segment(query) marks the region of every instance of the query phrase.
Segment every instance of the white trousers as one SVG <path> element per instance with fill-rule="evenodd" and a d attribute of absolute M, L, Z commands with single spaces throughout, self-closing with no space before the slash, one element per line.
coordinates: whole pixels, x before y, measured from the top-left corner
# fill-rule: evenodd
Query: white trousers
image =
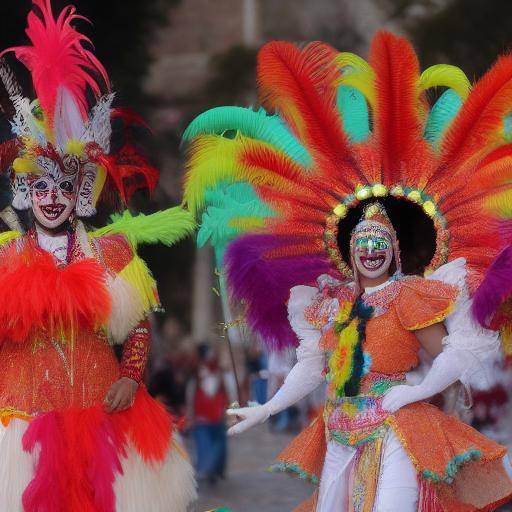
<path fill-rule="evenodd" d="M 389 430 L 384 441 L 381 467 L 373 512 L 417 512 L 418 492 L 417 476 L 413 465 L 394 433 Z M 334 441 L 329 441 L 327 448 L 326 456 L 320 482 L 319 497 L 316 512 L 348 512 L 351 495 L 349 485 L 351 470 L 355 459 L 356 449 L 342 445 Z"/>

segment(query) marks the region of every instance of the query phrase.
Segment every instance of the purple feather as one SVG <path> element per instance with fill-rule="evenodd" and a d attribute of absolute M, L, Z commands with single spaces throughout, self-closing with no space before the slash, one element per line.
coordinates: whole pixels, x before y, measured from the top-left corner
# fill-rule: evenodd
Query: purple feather
<path fill-rule="evenodd" d="M 473 316 L 480 325 L 489 328 L 496 313 L 500 307 L 512 294 L 512 246 L 509 246 L 499 254 L 489 268 L 482 282 L 474 294 L 472 309 Z"/>
<path fill-rule="evenodd" d="M 264 255 L 270 250 L 286 246 L 293 242 L 297 243 L 297 239 L 264 235 L 253 234 L 243 236 L 230 244 L 226 253 L 224 261 L 227 269 L 227 280 L 233 301 L 244 301 L 247 305 L 247 319 L 249 327 L 261 336 L 268 348 L 276 350 L 297 346 L 298 341 L 288 322 L 287 315 L 287 302 L 289 298 L 290 290 L 293 286 L 313 284 L 318 276 L 325 273 L 333 274 L 333 268 L 328 259 L 322 255 L 275 258 L 269 259 Z"/>

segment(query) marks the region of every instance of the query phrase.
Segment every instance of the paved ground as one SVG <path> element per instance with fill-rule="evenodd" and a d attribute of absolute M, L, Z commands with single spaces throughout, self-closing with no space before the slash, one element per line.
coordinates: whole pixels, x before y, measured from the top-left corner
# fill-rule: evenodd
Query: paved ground
<path fill-rule="evenodd" d="M 289 435 L 269 433 L 266 426 L 262 426 L 230 439 L 230 460 L 228 478 L 214 486 L 207 484 L 201 484 L 199 492 L 200 496 L 195 512 L 204 512 L 217 507 L 228 507 L 234 512 L 289 512 L 313 492 L 313 486 L 305 482 L 282 473 L 270 473 L 266 470 L 274 458 L 291 439 Z"/>

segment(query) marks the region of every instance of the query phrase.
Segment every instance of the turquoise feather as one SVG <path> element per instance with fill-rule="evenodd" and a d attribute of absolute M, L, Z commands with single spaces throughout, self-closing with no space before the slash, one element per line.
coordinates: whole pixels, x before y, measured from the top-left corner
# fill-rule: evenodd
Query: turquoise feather
<path fill-rule="evenodd" d="M 234 130 L 238 131 L 245 136 L 271 144 L 285 153 L 298 163 L 306 167 L 311 166 L 311 158 L 304 146 L 296 139 L 278 115 L 268 115 L 264 109 L 257 111 L 247 108 L 231 106 L 213 108 L 196 117 L 185 130 L 183 140 L 188 141 L 202 134 L 221 134 L 227 131 Z"/>
<path fill-rule="evenodd" d="M 353 142 L 361 142 L 367 139 L 370 133 L 369 116 L 368 106 L 365 98 L 358 90 L 352 87 L 341 85 L 337 91 L 337 106 L 343 121 L 343 126 L 349 138 Z"/>
<path fill-rule="evenodd" d="M 504 121 L 504 136 L 505 140 L 509 143 L 512 142 L 512 114 L 509 114 L 505 116 Z"/>
<path fill-rule="evenodd" d="M 261 201 L 251 186 L 246 183 L 236 183 L 232 184 L 224 183 L 214 189 L 210 189 L 204 194 L 207 206 L 202 215 L 201 223 L 197 238 L 197 245 L 201 247 L 210 242 L 215 252 L 218 266 L 221 266 L 225 250 L 229 242 L 244 232 L 239 226 L 233 226 L 233 222 L 238 218 L 256 217 L 263 219 L 273 215 L 272 210 Z"/>
<path fill-rule="evenodd" d="M 427 121 L 424 134 L 425 139 L 433 145 L 437 147 L 446 129 L 459 111 L 462 105 L 462 101 L 459 95 L 452 89 L 447 89 L 440 97 L 433 106 Z"/>

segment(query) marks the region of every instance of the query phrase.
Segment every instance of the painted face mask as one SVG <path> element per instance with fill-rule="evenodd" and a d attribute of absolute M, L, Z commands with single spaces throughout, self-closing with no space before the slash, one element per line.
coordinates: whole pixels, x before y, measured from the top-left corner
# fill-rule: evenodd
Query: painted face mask
<path fill-rule="evenodd" d="M 362 275 L 369 278 L 376 278 L 389 271 L 393 258 L 393 252 L 391 239 L 389 236 L 385 236 L 383 232 L 379 234 L 371 231 L 366 232 L 362 231 L 355 236 L 354 247 L 352 256 L 358 272 Z"/>
<path fill-rule="evenodd" d="M 30 189 L 33 213 L 38 223 L 48 229 L 56 229 L 69 219 L 75 208 L 77 192 L 77 187 L 78 167 L 73 167 L 73 162 L 67 162 L 66 169 L 70 173 L 62 172 L 57 163 L 50 159 L 45 157 L 38 157 L 38 165 L 44 170 L 43 174 L 30 183 Z"/>
<path fill-rule="evenodd" d="M 397 271 L 401 271 L 400 257 L 398 243 L 394 229 L 382 204 L 376 202 L 369 205 L 365 208 L 362 219 L 356 226 L 352 232 L 350 246 L 353 273 L 357 284 L 359 275 L 369 278 L 377 278 L 389 272 L 392 263 L 394 262 Z"/>

